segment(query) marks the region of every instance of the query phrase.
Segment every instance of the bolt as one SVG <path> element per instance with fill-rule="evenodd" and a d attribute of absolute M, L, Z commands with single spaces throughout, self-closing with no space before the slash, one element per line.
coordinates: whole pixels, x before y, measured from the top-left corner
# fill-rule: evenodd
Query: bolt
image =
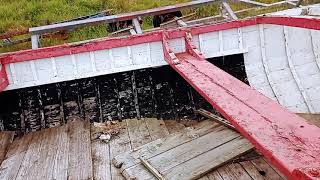
<path fill-rule="evenodd" d="M 320 175 L 319 171 L 315 169 L 311 169 L 310 171 L 309 169 L 309 174 L 314 177 L 319 177 Z"/>

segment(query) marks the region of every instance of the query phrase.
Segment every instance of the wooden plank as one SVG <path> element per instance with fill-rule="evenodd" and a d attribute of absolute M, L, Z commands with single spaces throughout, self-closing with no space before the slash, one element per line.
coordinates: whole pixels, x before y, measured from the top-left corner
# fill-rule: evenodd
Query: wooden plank
<path fill-rule="evenodd" d="M 148 159 L 149 163 L 154 167 L 167 179 L 194 179 L 198 178 L 202 176 L 213 169 L 218 167 L 232 159 L 237 156 L 247 151 L 253 147 L 246 139 L 238 137 L 230 136 L 230 138 L 234 138 L 229 142 L 227 141 L 231 139 L 226 138 L 226 141 L 221 140 L 221 137 L 226 137 L 228 135 L 222 136 L 223 133 L 216 132 L 216 137 L 208 136 L 204 138 L 199 138 L 189 143 L 187 143 L 176 148 L 168 151 L 150 159 Z M 150 178 L 153 176 L 140 164 L 137 165 L 124 170 L 123 171 L 123 175 L 127 178 L 135 178 L 139 179 Z M 237 133 L 227 130 L 228 132 Z"/>
<path fill-rule="evenodd" d="M 89 121 L 79 120 L 75 120 L 69 123 L 68 124 L 69 147 L 68 174 L 68 178 L 71 179 L 93 179 L 91 150 L 90 131 L 90 123 Z"/>
<path fill-rule="evenodd" d="M 152 166 L 151 165 L 151 164 L 142 158 L 140 156 L 140 160 L 143 165 L 159 180 L 165 180 L 165 178 Z"/>
<path fill-rule="evenodd" d="M 191 8 L 205 5 L 207 4 L 217 2 L 214 0 L 196 0 L 198 1 L 193 1 L 185 3 L 177 4 L 173 6 L 168 6 L 160 7 L 152 9 L 144 10 L 133 12 L 107 16 L 75 21 L 62 23 L 43 26 L 31 28 L 28 30 L 33 34 L 42 34 L 44 33 L 58 31 L 63 30 L 72 29 L 86 25 L 91 25 L 99 23 L 109 23 L 119 21 L 132 20 L 130 19 L 136 18 L 140 16 L 153 15 L 163 14 L 177 11 L 181 9 L 187 8 Z"/>
<path fill-rule="evenodd" d="M 155 139 L 163 138 L 169 135 L 169 133 L 168 129 L 167 129 L 164 121 L 162 120 L 158 120 L 155 118 L 147 118 L 145 121 L 150 135 L 152 140 L 157 140 Z"/>
<path fill-rule="evenodd" d="M 144 157 L 145 159 L 149 159 L 155 156 L 171 149 L 182 144 L 189 142 L 199 137 L 207 134 L 214 131 L 218 126 L 220 130 L 222 127 L 213 123 L 209 121 L 203 121 L 193 128 L 184 128 L 184 131 L 171 134 L 165 138 L 159 139 L 140 147 L 134 151 L 121 154 L 113 158 L 113 163 L 116 167 L 120 167 L 123 169 L 125 169 L 139 163 L 140 162 L 139 157 Z"/>
<path fill-rule="evenodd" d="M 14 141 L 8 148 L 7 154 L 6 154 L 5 158 L 0 167 L 0 179 L 15 179 L 18 173 L 20 167 L 24 159 L 29 146 L 30 141 L 32 140 L 35 133 L 29 133 L 21 138 Z"/>
<path fill-rule="evenodd" d="M 119 134 L 113 139 L 110 142 L 110 159 L 120 154 L 128 151 L 131 149 L 131 145 L 128 131 L 127 126 L 126 120 L 119 122 L 120 128 L 121 126 Z M 113 180 L 121 180 L 125 178 L 121 175 L 121 171 L 113 166 L 111 166 L 111 175 Z"/>
<path fill-rule="evenodd" d="M 169 179 L 194 179 L 198 178 L 212 170 L 217 168 L 226 163 L 232 159 L 246 152 L 251 149 L 252 145 L 245 139 L 241 137 L 239 137 L 229 142 L 224 144 L 212 150 L 198 156 L 193 159 L 186 162 L 174 168 L 167 171 L 168 172 L 163 172 L 164 176 Z"/>
<path fill-rule="evenodd" d="M 111 167 L 110 148 L 110 144 L 108 143 L 103 142 L 98 139 L 99 140 L 94 139 L 91 139 L 92 158 L 93 172 L 93 178 L 96 180 L 112 179 L 111 176 Z M 91 137 L 95 137 L 95 133 L 98 133 L 102 130 L 98 128 L 93 125 L 91 125 Z"/>
<path fill-rule="evenodd" d="M 46 142 L 47 144 L 48 139 L 45 139 L 46 135 L 50 133 L 50 129 L 45 129 L 45 130 L 34 132 L 34 137 L 30 143 L 22 163 L 21 164 L 19 171 L 16 177 L 16 179 L 22 180 L 25 179 L 30 179 L 36 177 L 38 169 L 38 162 L 41 158 L 41 152 L 45 147 Z"/>
<path fill-rule="evenodd" d="M 252 179 L 248 174 L 242 167 L 240 164 L 236 163 L 232 163 L 224 166 L 218 169 L 219 173 L 224 180 L 245 180 Z"/>
<path fill-rule="evenodd" d="M 319 127 L 320 127 L 320 114 L 316 114 L 302 113 L 297 113 L 298 115 L 306 120 L 311 123 Z"/>
<path fill-rule="evenodd" d="M 223 178 L 222 178 L 217 170 L 215 170 L 213 171 L 208 173 L 206 176 L 209 180 L 223 180 Z"/>
<path fill-rule="evenodd" d="M 258 158 L 250 161 L 253 163 L 253 164 L 257 169 L 263 176 L 266 179 L 278 180 L 282 180 L 283 179 L 270 165 L 265 162 L 263 158 Z"/>
<path fill-rule="evenodd" d="M 263 173 L 258 171 L 258 170 L 253 164 L 251 161 L 242 161 L 244 162 L 240 162 L 240 163 L 245 170 L 250 176 L 252 179 L 257 180 L 264 180 Z"/>
<path fill-rule="evenodd" d="M 271 166 L 273 170 L 277 172 L 278 175 L 282 177 L 282 179 L 287 179 L 287 177 L 286 177 L 276 168 L 264 158 L 263 158 L 266 163 L 269 164 L 270 168 Z"/>
<path fill-rule="evenodd" d="M 0 166 L 5 157 L 6 153 L 8 149 L 8 146 L 12 143 L 14 136 L 15 132 L 11 131 L 2 131 L 4 132 L 0 132 Z"/>
<path fill-rule="evenodd" d="M 127 123 L 128 130 L 131 144 L 133 149 L 137 148 L 151 141 L 152 140 L 150 134 L 149 134 L 147 126 L 145 122 L 145 119 L 138 120 L 136 119 L 131 119 L 126 121 Z"/>
<path fill-rule="evenodd" d="M 234 126 L 228 121 L 227 120 L 220 117 L 216 115 L 215 115 L 212 113 L 203 109 L 198 109 L 200 110 L 196 110 L 194 111 L 214 121 L 215 122 L 225 126 L 233 130 L 236 130 Z"/>
<path fill-rule="evenodd" d="M 53 166 L 52 167 L 52 172 L 48 175 L 52 174 L 51 179 L 58 179 L 56 180 L 63 179 L 67 179 L 68 177 L 68 162 L 69 158 L 68 154 L 69 148 L 68 129 L 68 126 L 66 125 L 63 126 L 58 128 L 58 136 L 56 137 L 57 141 L 56 144 L 57 148 L 56 153 L 52 161 Z M 49 179 L 49 178 L 50 177 L 46 178 Z"/>
<path fill-rule="evenodd" d="M 175 120 L 164 120 L 165 124 L 166 124 L 166 128 L 167 128 L 170 134 L 180 132 L 184 130 L 185 128 L 185 126 L 183 124 L 179 123 Z"/>

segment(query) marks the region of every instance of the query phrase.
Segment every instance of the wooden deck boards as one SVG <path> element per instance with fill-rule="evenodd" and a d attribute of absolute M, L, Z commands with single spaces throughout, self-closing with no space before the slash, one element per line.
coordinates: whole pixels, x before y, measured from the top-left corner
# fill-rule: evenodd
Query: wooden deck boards
<path fill-rule="evenodd" d="M 170 134 L 180 132 L 187 126 L 192 129 L 196 123 L 189 123 L 185 124 L 169 120 L 144 119 L 142 120 L 125 120 L 118 123 L 121 128 L 119 134 L 113 136 L 109 144 L 91 139 L 91 136 L 95 129 L 87 122 L 79 120 L 61 127 L 49 129 L 42 131 L 30 133 L 19 139 L 14 140 L 8 147 L 2 163 L 0 167 L 0 179 L 103 179 L 122 180 L 123 178 L 118 169 L 114 167 L 111 163 L 112 158 L 120 154 L 129 150 L 136 149 L 141 145 L 160 138 L 166 137 Z M 203 180 L 216 179 L 220 180 L 227 179 L 239 179 L 239 177 L 245 177 L 251 179 L 283 179 L 283 177 L 262 158 L 249 161 L 230 163 L 214 171 L 210 172 L 201 178 Z M 169 169 L 164 165 L 164 169 Z M 165 161 L 164 164 L 169 165 Z M 175 178 L 173 173 L 172 178 Z M 169 173 L 171 171 L 165 170 Z"/>

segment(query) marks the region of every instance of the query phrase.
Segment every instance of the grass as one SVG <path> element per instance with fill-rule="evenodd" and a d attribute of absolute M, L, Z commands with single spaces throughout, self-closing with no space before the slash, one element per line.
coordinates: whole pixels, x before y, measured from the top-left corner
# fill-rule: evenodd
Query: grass
<path fill-rule="evenodd" d="M 191 1 L 189 0 L 0 0 L 0 34 L 12 31 L 22 30 L 30 27 L 39 26 L 54 22 L 65 20 L 98 12 L 105 10 L 111 10 L 111 12 L 116 14 L 118 13 L 129 12 L 174 4 Z M 69 33 L 67 41 L 53 38 L 42 40 L 41 43 L 43 46 L 47 46 L 69 42 L 79 41 L 103 37 L 107 36 L 106 26 L 104 25 L 85 27 Z M 198 17 L 204 17 L 219 14 L 219 5 L 211 5 L 199 8 L 196 12 Z M 30 48 L 30 43 L 21 44 L 4 48 L 0 48 L 0 52 L 17 51 L 15 50 Z M 234 3 L 230 2 L 230 5 L 234 11 L 252 7 L 253 6 L 243 3 Z M 152 18 L 147 16 L 144 20 L 143 29 L 152 28 Z M 259 10 L 247 13 L 241 14 L 242 17 L 260 14 Z M 257 0 L 261 2 L 272 3 L 280 0 Z M 270 12 L 281 9 L 285 9 L 288 7 L 284 6 L 266 11 Z M 184 14 L 193 11 L 191 10 L 185 10 Z M 320 0 L 308 0 L 311 1 L 320 1 Z"/>

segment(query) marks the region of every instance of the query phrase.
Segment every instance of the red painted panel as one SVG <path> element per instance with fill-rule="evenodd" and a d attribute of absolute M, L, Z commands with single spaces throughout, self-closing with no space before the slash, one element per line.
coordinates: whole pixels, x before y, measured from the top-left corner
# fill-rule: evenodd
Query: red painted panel
<path fill-rule="evenodd" d="M 1 65 L 0 76 L 0 92 L 4 90 L 9 84 L 9 83 L 5 67 L 5 65 Z"/>

